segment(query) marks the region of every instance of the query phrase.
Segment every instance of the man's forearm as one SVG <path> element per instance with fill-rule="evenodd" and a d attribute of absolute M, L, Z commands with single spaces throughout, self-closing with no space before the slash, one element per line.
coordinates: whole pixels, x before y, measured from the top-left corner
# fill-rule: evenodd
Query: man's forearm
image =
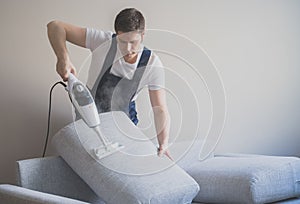
<path fill-rule="evenodd" d="M 158 142 L 160 147 L 167 148 L 168 143 L 169 139 L 170 121 L 170 119 L 168 111 L 166 107 L 156 107 L 153 109 L 154 115 L 155 125 L 156 129 Z"/>
<path fill-rule="evenodd" d="M 68 58 L 68 54 L 66 46 L 66 32 L 63 26 L 60 25 L 59 21 L 51 21 L 51 22 L 47 24 L 48 37 L 51 45 L 58 59 L 65 60 Z"/>

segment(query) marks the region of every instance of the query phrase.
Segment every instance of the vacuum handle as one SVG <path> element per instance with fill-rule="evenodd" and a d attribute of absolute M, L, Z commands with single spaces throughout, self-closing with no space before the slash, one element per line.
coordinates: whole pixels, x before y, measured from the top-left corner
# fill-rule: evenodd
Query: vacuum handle
<path fill-rule="evenodd" d="M 78 80 L 70 71 L 68 74 L 68 88 L 69 90 L 72 89 L 74 83 L 78 81 Z"/>

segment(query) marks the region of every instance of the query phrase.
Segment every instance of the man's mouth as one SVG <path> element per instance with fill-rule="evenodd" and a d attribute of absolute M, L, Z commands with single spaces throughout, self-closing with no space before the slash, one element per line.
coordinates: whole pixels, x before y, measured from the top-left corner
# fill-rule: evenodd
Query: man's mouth
<path fill-rule="evenodd" d="M 124 56 L 128 57 L 131 57 L 135 55 L 134 51 L 133 53 L 128 53 Z"/>

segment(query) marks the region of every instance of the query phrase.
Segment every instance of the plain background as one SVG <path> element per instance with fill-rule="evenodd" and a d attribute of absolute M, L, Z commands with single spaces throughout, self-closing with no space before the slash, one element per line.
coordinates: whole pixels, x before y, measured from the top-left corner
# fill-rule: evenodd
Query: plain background
<path fill-rule="evenodd" d="M 109 1 L 93 0 L 89 1 L 55 0 L 47 1 L 29 0 L 25 1 L 5 0 L 0 2 L 0 23 L 1 27 L 0 42 L 0 94 L 0 183 L 15 183 L 15 161 L 28 158 L 41 157 L 46 134 L 49 90 L 53 83 L 60 80 L 55 70 L 56 59 L 48 41 L 46 25 L 52 20 L 57 19 L 85 27 L 93 27 L 105 30 L 113 30 L 114 17 L 124 7 L 135 7 L 143 12 L 146 18 L 147 28 L 168 30 L 185 36 L 202 47 L 206 51 L 217 67 L 226 92 L 227 106 L 226 122 L 221 139 L 215 151 L 219 153 L 230 152 L 300 156 L 300 60 L 299 56 L 300 50 L 300 0 L 227 0 L 159 1 Z M 53 97 L 52 119 L 50 136 L 72 121 L 71 105 L 63 88 L 56 87 Z M 71 59 L 76 67 L 80 67 L 89 55 L 89 51 L 68 44 Z M 184 125 L 193 124 L 195 117 L 184 116 Z M 203 132 L 207 127 L 206 118 L 201 116 Z M 194 109 L 184 106 L 183 111 L 194 113 Z M 196 131 L 191 127 L 185 126 L 186 133 Z M 172 83 L 172 76 L 168 82 L 177 90 L 176 82 Z M 200 104 L 205 109 L 206 100 L 204 96 Z M 171 112 L 176 112 L 176 105 L 170 106 Z M 164 45 L 164 39 L 156 39 L 151 38 Z M 183 102 L 189 104 L 190 99 L 187 95 Z M 48 155 L 55 154 L 50 145 Z M 191 55 L 197 56 L 197 52 L 192 52 Z M 177 45 L 178 51 L 182 47 Z M 172 68 L 172 62 L 168 67 Z"/>

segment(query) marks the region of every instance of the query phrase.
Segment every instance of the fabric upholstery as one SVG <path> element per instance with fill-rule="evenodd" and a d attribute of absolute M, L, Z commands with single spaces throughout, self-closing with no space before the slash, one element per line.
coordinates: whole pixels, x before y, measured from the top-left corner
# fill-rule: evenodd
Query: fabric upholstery
<path fill-rule="evenodd" d="M 110 112 L 100 114 L 101 128 L 102 134 L 106 136 L 109 141 L 117 141 L 126 146 L 119 152 L 115 153 L 98 161 L 93 153 L 93 149 L 102 145 L 97 135 L 92 129 L 87 127 L 81 119 L 68 125 L 61 130 L 53 137 L 52 141 L 58 152 L 63 158 L 72 168 L 94 191 L 99 196 L 108 204 L 122 203 L 127 204 L 143 203 L 156 204 L 160 203 L 167 204 L 177 204 L 190 203 L 199 190 L 198 184 L 183 170 L 166 157 L 159 158 L 156 154 L 156 148 L 153 144 L 130 120 L 124 112 Z"/>
<path fill-rule="evenodd" d="M 17 161 L 17 173 L 18 181 L 19 185 L 28 189 L 35 190 L 42 192 L 68 197 L 84 201 L 91 203 L 95 203 L 99 204 L 103 202 L 88 186 L 67 164 L 61 157 L 46 157 L 44 158 L 36 158 L 19 161 Z"/>
<path fill-rule="evenodd" d="M 241 156 L 221 156 L 206 160 L 207 161 L 195 163 L 189 170 L 188 173 L 197 181 L 202 191 L 196 196 L 195 201 L 206 203 L 228 203 L 232 204 L 237 203 L 249 204 L 258 203 L 266 203 L 273 202 L 295 197 L 300 196 L 300 159 L 293 157 L 258 156 L 253 155 L 245 157 Z"/>
<path fill-rule="evenodd" d="M 6 184 L 1 184 L 0 187 L 0 203 L 7 204 L 88 204 L 87 202 L 83 202 L 81 201 L 68 198 L 41 192 L 36 191 L 24 188 L 17 186 Z"/>

